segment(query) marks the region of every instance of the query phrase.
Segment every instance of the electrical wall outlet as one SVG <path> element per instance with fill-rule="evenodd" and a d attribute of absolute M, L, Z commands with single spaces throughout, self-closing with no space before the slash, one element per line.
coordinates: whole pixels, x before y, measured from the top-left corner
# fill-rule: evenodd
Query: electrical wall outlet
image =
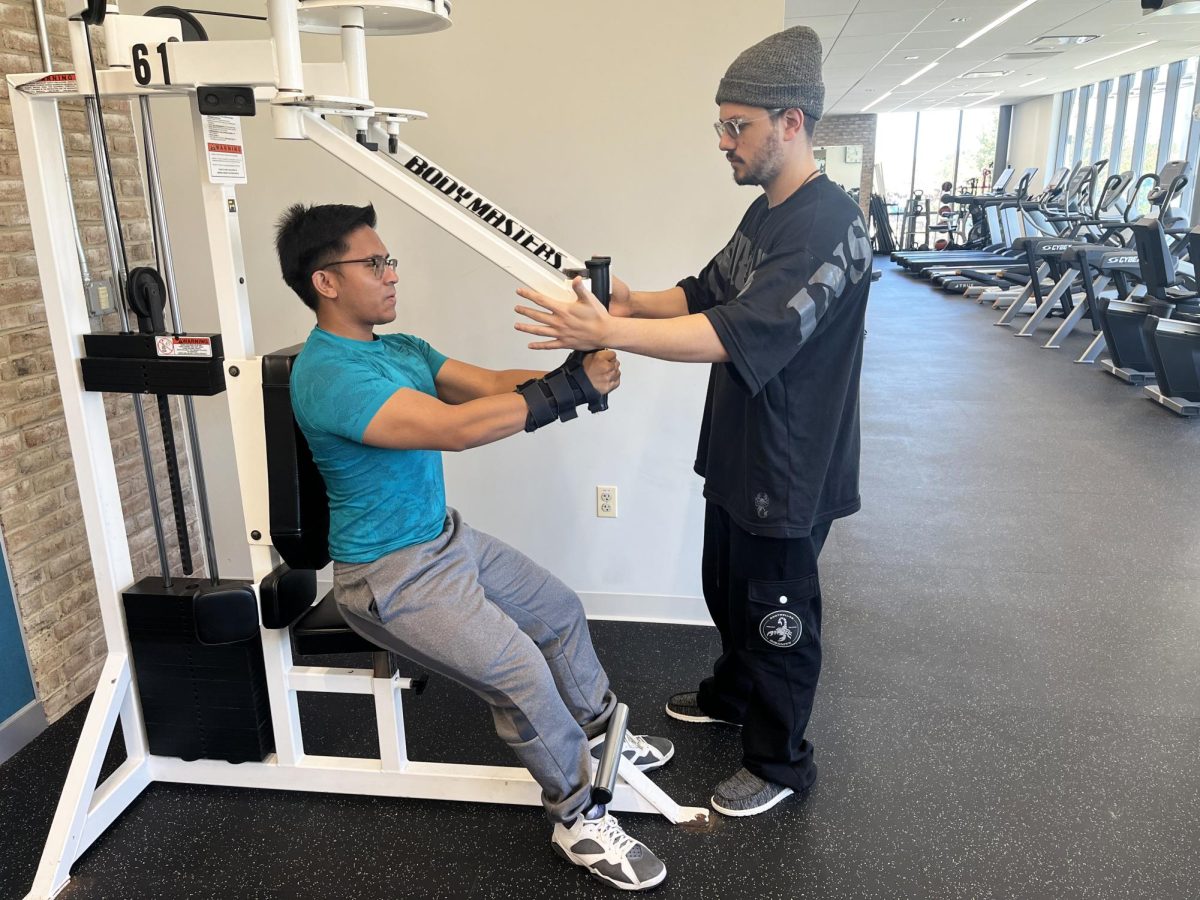
<path fill-rule="evenodd" d="M 617 518 L 617 487 L 598 485 L 596 488 L 596 513 L 597 517 L 606 517 Z"/>

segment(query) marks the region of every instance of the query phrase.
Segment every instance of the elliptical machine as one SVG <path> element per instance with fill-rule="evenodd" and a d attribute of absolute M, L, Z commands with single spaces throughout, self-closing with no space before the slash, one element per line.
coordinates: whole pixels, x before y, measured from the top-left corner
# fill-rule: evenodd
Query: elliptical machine
<path fill-rule="evenodd" d="M 1154 328 L 1143 327 L 1151 316 L 1158 321 L 1170 319 L 1176 314 L 1200 316 L 1200 299 L 1196 293 L 1181 292 L 1177 285 L 1176 266 L 1163 225 L 1158 218 L 1145 217 L 1130 225 L 1133 233 L 1141 270 L 1141 279 L 1146 291 L 1145 296 L 1136 300 L 1131 298 L 1116 300 L 1097 299 L 1098 316 L 1110 357 L 1098 362 L 1104 370 L 1130 384 L 1143 385 L 1154 380 L 1156 374 L 1151 343 Z"/>
<path fill-rule="evenodd" d="M 1143 334 L 1148 346 L 1157 384 L 1143 387 L 1144 395 L 1181 416 L 1190 417 L 1200 416 L 1200 312 L 1177 307 L 1170 318 L 1149 314 L 1142 324 Z M 1189 258 L 1195 267 L 1200 261 L 1200 226 L 1189 231 L 1186 240 Z"/>

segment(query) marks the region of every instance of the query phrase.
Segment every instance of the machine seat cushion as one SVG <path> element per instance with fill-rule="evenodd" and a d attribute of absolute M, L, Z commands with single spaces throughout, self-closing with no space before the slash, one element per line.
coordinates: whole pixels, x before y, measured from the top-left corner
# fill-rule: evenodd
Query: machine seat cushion
<path fill-rule="evenodd" d="M 334 598 L 333 590 L 329 590 L 323 599 L 298 620 L 291 630 L 294 652 L 300 655 L 310 655 L 375 652 L 385 649 L 366 640 L 351 629 L 344 620 Z"/>

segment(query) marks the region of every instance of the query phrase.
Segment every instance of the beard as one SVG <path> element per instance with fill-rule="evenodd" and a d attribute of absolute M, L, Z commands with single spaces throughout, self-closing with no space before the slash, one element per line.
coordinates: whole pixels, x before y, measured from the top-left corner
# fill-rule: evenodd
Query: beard
<path fill-rule="evenodd" d="M 772 132 L 762 146 L 756 159 L 752 160 L 743 160 L 745 168 L 740 175 L 734 170 L 733 178 L 738 185 L 747 186 L 764 186 L 777 176 L 783 165 L 784 154 L 782 142 L 777 134 Z"/>

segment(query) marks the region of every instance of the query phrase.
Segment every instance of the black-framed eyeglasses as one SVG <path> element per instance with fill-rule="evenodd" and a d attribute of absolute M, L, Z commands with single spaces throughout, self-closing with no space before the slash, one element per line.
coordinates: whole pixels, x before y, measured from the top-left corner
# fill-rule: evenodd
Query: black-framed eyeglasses
<path fill-rule="evenodd" d="M 382 279 L 389 268 L 395 270 L 398 263 L 396 258 L 379 255 L 374 255 L 366 258 L 341 260 L 328 263 L 320 267 L 322 269 L 344 264 L 359 263 L 370 264 L 375 278 Z"/>
<path fill-rule="evenodd" d="M 774 118 L 787 108 L 768 109 L 765 115 L 752 118 L 734 117 L 729 119 L 719 120 L 712 125 L 719 137 L 727 136 L 735 140 L 739 138 L 741 129 L 751 123 L 766 118 Z"/>

